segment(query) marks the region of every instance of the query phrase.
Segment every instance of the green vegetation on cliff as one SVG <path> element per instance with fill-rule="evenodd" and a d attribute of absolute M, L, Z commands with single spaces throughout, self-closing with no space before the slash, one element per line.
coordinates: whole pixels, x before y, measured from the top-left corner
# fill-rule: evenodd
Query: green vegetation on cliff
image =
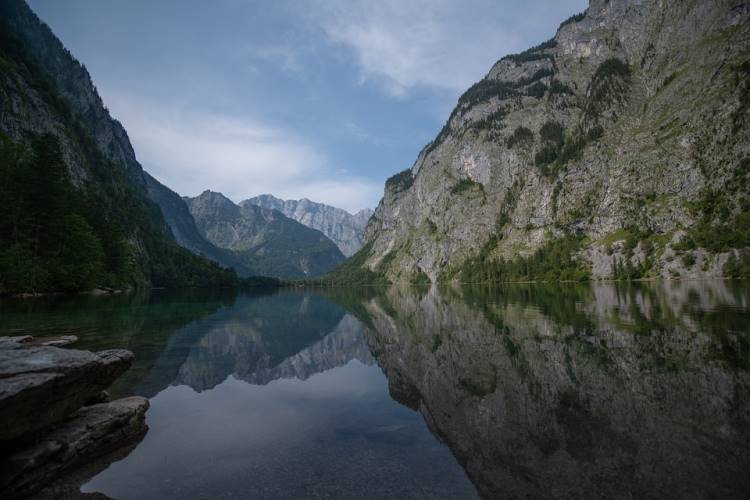
<path fill-rule="evenodd" d="M 364 246 L 356 253 L 326 275 L 318 279 L 305 281 L 308 283 L 320 285 L 332 285 L 336 286 L 345 285 L 383 285 L 388 283 L 383 274 L 369 269 L 366 265 L 366 261 L 370 254 L 372 247 L 372 242 Z"/>
<path fill-rule="evenodd" d="M 490 255 L 498 243 L 497 237 L 493 238 L 485 245 L 477 256 L 466 260 L 454 274 L 445 276 L 450 279 L 457 274 L 460 281 L 469 283 L 492 282 L 559 281 L 586 281 L 590 279 L 591 275 L 589 266 L 575 258 L 575 254 L 582 248 L 582 242 L 581 238 L 569 235 L 562 238 L 548 241 L 544 246 L 536 250 L 532 255 L 525 257 L 519 255 L 513 259 L 495 258 Z"/>
<path fill-rule="evenodd" d="M 0 220 L 0 293 L 68 291 L 86 290 L 95 286 L 128 287 L 224 286 L 238 284 L 235 274 L 187 251 L 177 245 L 165 223 L 159 208 L 148 200 L 140 166 L 109 159 L 96 141 L 93 129 L 85 121 L 95 114 L 95 110 L 85 117 L 63 94 L 30 49 L 5 21 L 17 14 L 33 16 L 24 2 L 2 3 L 0 26 L 0 91 L 3 121 L 0 131 L 0 197 L 4 205 Z M 69 65 L 72 71 L 86 72 L 34 16 L 37 25 L 25 29 L 38 29 L 51 43 L 44 55 Z M 97 93 L 88 79 L 82 85 L 81 94 Z M 96 98 L 92 101 L 107 119 L 114 123 Z"/>
<path fill-rule="evenodd" d="M 237 284 L 234 273 L 187 252 L 165 238 L 150 220 L 147 206 L 141 203 L 125 185 L 109 193 L 115 200 L 109 199 L 96 189 L 75 187 L 70 181 L 57 139 L 49 134 L 35 138 L 27 148 L 4 138 L 0 141 L 0 195 L 7 207 L 0 214 L 0 292 L 34 292 L 87 290 L 99 286 L 122 287 L 139 285 L 136 250 L 129 242 L 126 229 L 130 224 L 138 224 L 149 258 L 146 278 L 155 286 L 223 286 Z"/>

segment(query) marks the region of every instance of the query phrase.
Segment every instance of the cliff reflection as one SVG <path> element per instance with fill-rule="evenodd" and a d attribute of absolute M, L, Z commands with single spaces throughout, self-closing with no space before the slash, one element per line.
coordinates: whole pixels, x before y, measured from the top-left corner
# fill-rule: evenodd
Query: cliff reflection
<path fill-rule="evenodd" d="M 485 498 L 552 497 L 750 497 L 750 373 L 750 295 L 746 284 L 683 282 L 663 285 L 511 286 L 500 288 L 456 288 L 420 290 L 397 288 L 358 301 L 350 307 L 367 326 L 367 339 L 374 357 L 386 373 L 393 398 L 421 412 L 433 432 L 446 441 Z"/>

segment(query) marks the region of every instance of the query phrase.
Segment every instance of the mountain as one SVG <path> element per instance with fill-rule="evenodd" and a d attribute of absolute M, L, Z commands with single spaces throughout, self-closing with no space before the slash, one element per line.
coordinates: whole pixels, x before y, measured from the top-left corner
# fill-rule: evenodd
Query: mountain
<path fill-rule="evenodd" d="M 344 257 L 335 244 L 319 231 L 307 227 L 285 216 L 280 211 L 264 209 L 251 204 L 237 205 L 221 194 L 207 190 L 197 197 L 184 199 L 202 236 L 217 247 L 231 251 L 241 263 L 259 275 L 287 278 L 315 277 L 326 273 L 342 261 Z"/>
<path fill-rule="evenodd" d="M 159 182 L 150 175 L 144 172 L 149 199 L 158 205 L 175 239 L 179 245 L 195 254 L 205 257 L 227 268 L 234 268 L 240 277 L 253 276 L 253 271 L 237 259 L 232 252 L 214 245 L 203 236 L 198 229 L 186 202 L 182 197 Z"/>
<path fill-rule="evenodd" d="M 229 285 L 237 282 L 235 273 L 182 249 L 175 241 L 159 209 L 148 197 L 145 173 L 138 162 L 125 130 L 109 113 L 98 94 L 87 71 L 37 17 L 22 0 L 3 0 L 0 4 L 0 168 L 0 194 L 4 207 L 0 217 L 0 292 L 76 291 L 103 285 L 116 287 L 151 286 Z"/>
<path fill-rule="evenodd" d="M 278 210 L 286 216 L 295 220 L 309 227 L 320 231 L 334 242 L 345 256 L 349 257 L 355 253 L 361 248 L 367 223 L 373 212 L 371 209 L 363 209 L 353 215 L 342 209 L 304 199 L 298 200 L 282 200 L 267 193 L 241 202 L 240 205 L 249 204 L 256 205 L 262 208 Z"/>
<path fill-rule="evenodd" d="M 662 2 L 634 0 L 591 0 L 587 10 L 563 22 L 553 38 L 524 52 L 501 58 L 483 79 L 465 91 L 439 135 L 420 152 L 413 167 L 389 178 L 384 195 L 368 225 L 364 247 L 347 268 L 356 278 L 382 276 L 390 280 L 485 280 L 674 277 L 691 278 L 750 275 L 750 140 L 747 121 L 750 116 L 750 4 L 737 0 Z"/>

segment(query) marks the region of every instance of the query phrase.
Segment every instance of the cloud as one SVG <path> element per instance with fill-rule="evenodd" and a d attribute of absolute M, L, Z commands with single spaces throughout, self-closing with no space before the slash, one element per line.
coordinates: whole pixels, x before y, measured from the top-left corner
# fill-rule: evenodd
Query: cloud
<path fill-rule="evenodd" d="M 483 76 L 499 55 L 518 50 L 523 46 L 511 23 L 502 21 L 503 11 L 494 0 L 383 0 L 376 2 L 365 0 L 329 0 L 324 2 L 317 19 L 330 41 L 343 46 L 352 52 L 361 73 L 361 81 L 374 81 L 394 96 L 403 96 L 415 87 L 426 86 L 452 90 L 463 90 Z"/>
<path fill-rule="evenodd" d="M 259 194 L 268 193 L 287 198 L 308 198 L 343 208 L 353 212 L 365 207 L 374 207 L 382 193 L 381 185 L 353 176 L 343 177 L 329 166 L 329 159 L 311 143 L 291 130 L 262 123 L 245 117 L 239 118 L 204 111 L 151 104 L 116 93 L 106 92 L 107 100 L 114 116 L 122 122 L 128 132 L 139 160 L 146 170 L 179 194 L 193 196 L 207 189 L 221 192 L 236 202 Z"/>

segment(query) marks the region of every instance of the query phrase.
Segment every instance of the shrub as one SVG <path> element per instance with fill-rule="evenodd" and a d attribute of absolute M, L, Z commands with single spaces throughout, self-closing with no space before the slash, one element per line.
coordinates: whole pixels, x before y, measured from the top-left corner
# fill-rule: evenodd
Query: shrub
<path fill-rule="evenodd" d="M 554 70 L 551 68 L 543 68 L 536 71 L 531 77 L 527 78 L 521 78 L 516 85 L 520 86 L 524 86 L 542 79 L 543 78 L 554 75 Z"/>
<path fill-rule="evenodd" d="M 586 138 L 588 142 L 593 142 L 597 140 L 603 136 L 604 130 L 602 126 L 598 125 L 591 128 L 586 134 Z"/>
<path fill-rule="evenodd" d="M 386 180 L 386 189 L 390 190 L 394 192 L 399 192 L 404 191 L 409 189 L 413 184 L 414 179 L 412 174 L 411 169 L 407 169 L 392 176 Z"/>
<path fill-rule="evenodd" d="M 485 79 L 478 82 L 471 86 L 458 100 L 458 107 L 463 108 L 469 108 L 478 103 L 486 101 L 493 98 L 506 99 L 518 95 L 511 83 L 494 80 L 489 80 Z"/>
<path fill-rule="evenodd" d="M 550 143 L 558 147 L 562 145 L 564 141 L 564 128 L 559 123 L 555 122 L 549 121 L 542 126 L 540 130 L 540 136 L 542 140 Z"/>
<path fill-rule="evenodd" d="M 593 118 L 600 116 L 603 111 L 608 108 L 625 94 L 627 85 L 630 81 L 631 72 L 629 66 L 624 62 L 617 58 L 610 58 L 605 61 L 598 67 L 591 80 L 587 94 L 587 100 L 584 111 L 588 117 Z"/>
<path fill-rule="evenodd" d="M 750 277 L 750 255 L 744 254 L 739 257 L 739 258 L 732 254 L 723 267 L 723 275 L 728 278 L 746 278 Z"/>
<path fill-rule="evenodd" d="M 450 189 L 451 194 L 458 194 L 467 190 L 477 188 L 483 191 L 484 187 L 482 184 L 475 181 L 469 178 L 462 179 Z"/>
<path fill-rule="evenodd" d="M 591 273 L 590 268 L 586 263 L 576 260 L 574 256 L 580 249 L 582 245 L 582 239 L 573 235 L 568 235 L 562 238 L 548 241 L 545 245 L 528 257 L 519 256 L 512 260 L 500 259 L 491 259 L 489 255 L 497 240 L 490 240 L 477 257 L 469 259 L 461 266 L 461 277 L 464 282 L 501 282 L 524 281 L 586 281 L 590 279 Z"/>
<path fill-rule="evenodd" d="M 566 140 L 559 156 L 559 160 L 562 165 L 570 161 L 579 160 L 582 156 L 583 151 L 587 144 L 586 138 L 578 136 L 574 138 L 570 138 Z"/>
<path fill-rule="evenodd" d="M 534 139 L 534 135 L 532 131 L 528 128 L 523 126 L 518 126 L 514 131 L 512 135 L 507 140 L 506 144 L 508 148 L 512 148 L 517 145 L 523 147 L 533 143 Z"/>
<path fill-rule="evenodd" d="M 696 262 L 695 255 L 691 252 L 686 252 L 682 257 L 682 262 L 685 267 L 688 268 L 692 267 L 695 263 Z"/>
<path fill-rule="evenodd" d="M 558 147 L 548 145 L 543 147 L 536 153 L 535 158 L 535 165 L 539 167 L 551 164 L 557 160 L 558 156 Z"/>
<path fill-rule="evenodd" d="M 586 17 L 587 11 L 582 12 L 574 15 L 570 17 L 564 21 L 560 24 L 558 29 L 560 29 L 567 25 L 574 23 L 577 23 L 581 21 Z"/>
<path fill-rule="evenodd" d="M 429 154 L 443 142 L 447 136 L 451 133 L 452 129 L 451 130 L 450 122 L 454 115 L 456 111 L 454 111 L 449 118 L 438 134 L 435 139 L 428 144 L 423 148 L 423 152 L 425 156 Z"/>
<path fill-rule="evenodd" d="M 526 92 L 528 96 L 540 99 L 543 97 L 546 92 L 548 87 L 544 83 L 540 82 L 536 82 L 528 88 Z"/>
<path fill-rule="evenodd" d="M 556 79 L 551 79 L 549 91 L 550 95 L 560 94 L 564 94 L 575 95 L 574 91 L 567 85 L 563 83 Z"/>
<path fill-rule="evenodd" d="M 500 60 L 510 60 L 516 64 L 522 64 L 522 63 L 535 61 L 547 58 L 552 59 L 551 55 L 542 53 L 548 49 L 555 48 L 557 44 L 556 40 L 553 38 L 518 54 L 511 54 L 504 57 Z"/>
<path fill-rule="evenodd" d="M 501 129 L 503 124 L 503 120 L 507 114 L 506 108 L 500 108 L 481 119 L 471 124 L 471 128 L 479 130 L 486 130 Z"/>

